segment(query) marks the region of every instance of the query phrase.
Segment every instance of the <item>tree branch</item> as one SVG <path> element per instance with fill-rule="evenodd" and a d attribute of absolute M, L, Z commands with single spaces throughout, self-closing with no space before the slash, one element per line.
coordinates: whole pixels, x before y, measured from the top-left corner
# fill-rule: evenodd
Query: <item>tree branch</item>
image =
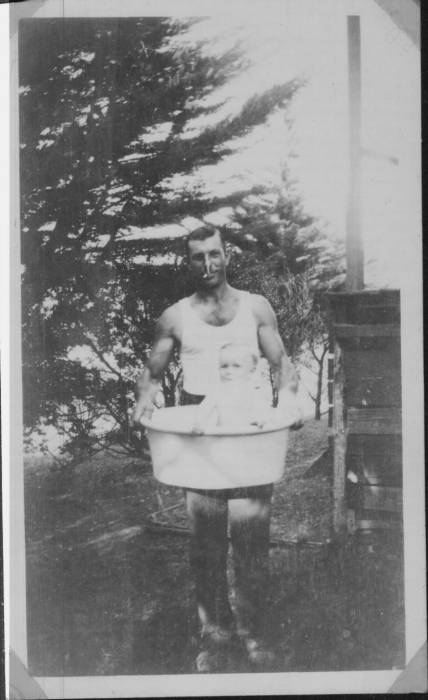
<path fill-rule="evenodd" d="M 86 335 L 84 337 L 87 342 L 94 351 L 98 357 L 112 373 L 119 377 L 120 381 L 124 381 L 120 372 L 114 368 L 112 366 L 105 358 L 102 352 L 98 349 L 93 341 Z"/>
<path fill-rule="evenodd" d="M 120 412 L 118 412 L 113 406 L 112 408 L 112 403 L 106 399 L 105 400 L 105 405 L 106 405 L 108 409 L 110 414 L 120 426 L 123 422 L 123 415 L 127 415 Z M 128 424 L 128 420 L 126 418 L 126 424 Z"/>
<path fill-rule="evenodd" d="M 311 399 L 315 402 L 316 401 L 316 397 L 312 394 L 303 380 L 300 380 L 301 384 L 303 384 L 303 385 Z"/>

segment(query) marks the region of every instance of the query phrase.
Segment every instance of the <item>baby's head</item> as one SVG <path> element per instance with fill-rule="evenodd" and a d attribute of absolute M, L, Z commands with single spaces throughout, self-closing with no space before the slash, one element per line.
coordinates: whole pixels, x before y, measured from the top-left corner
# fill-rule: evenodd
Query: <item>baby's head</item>
<path fill-rule="evenodd" d="M 219 359 L 219 367 L 220 381 L 224 382 L 248 379 L 255 370 L 257 365 L 258 359 L 256 354 L 245 344 L 231 342 L 223 345 L 220 350 Z"/>

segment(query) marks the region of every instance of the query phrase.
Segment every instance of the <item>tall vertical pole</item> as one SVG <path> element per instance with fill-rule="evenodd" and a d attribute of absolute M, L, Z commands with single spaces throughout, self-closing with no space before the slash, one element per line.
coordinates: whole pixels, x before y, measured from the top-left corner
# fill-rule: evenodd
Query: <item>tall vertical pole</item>
<path fill-rule="evenodd" d="M 364 288 L 364 262 L 361 225 L 361 49 L 360 16 L 347 16 L 348 46 L 349 103 L 349 132 L 350 166 L 347 218 L 346 245 L 347 266 L 346 287 L 348 291 L 356 291 Z"/>
<path fill-rule="evenodd" d="M 333 423 L 333 526 L 336 535 L 340 537 L 345 534 L 347 525 L 346 490 L 346 460 L 347 438 L 345 416 L 344 387 L 345 383 L 343 357 L 343 352 L 337 340 L 334 347 L 334 371 L 333 394 L 334 408 Z"/>

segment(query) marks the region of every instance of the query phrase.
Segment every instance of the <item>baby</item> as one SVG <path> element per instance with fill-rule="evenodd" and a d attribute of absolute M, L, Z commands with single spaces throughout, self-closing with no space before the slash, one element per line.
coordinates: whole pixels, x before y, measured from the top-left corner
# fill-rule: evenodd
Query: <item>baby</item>
<path fill-rule="evenodd" d="M 261 429 L 269 418 L 271 407 L 266 399 L 260 396 L 260 392 L 254 385 L 254 376 L 258 361 L 257 355 L 245 344 L 229 342 L 221 347 L 219 355 L 219 374 L 217 386 L 205 398 L 197 408 L 196 419 L 193 431 L 197 433 L 203 433 L 211 427 L 223 426 L 233 428 L 254 426 Z"/>

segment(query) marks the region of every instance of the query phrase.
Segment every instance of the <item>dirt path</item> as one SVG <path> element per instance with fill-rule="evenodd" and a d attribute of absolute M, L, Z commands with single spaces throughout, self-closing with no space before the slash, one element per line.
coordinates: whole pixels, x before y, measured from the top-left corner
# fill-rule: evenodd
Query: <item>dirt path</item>
<path fill-rule="evenodd" d="M 149 463 L 118 455 L 104 455 L 68 470 L 54 469 L 34 460 L 26 463 L 26 499 L 29 668 L 34 675 L 71 675 L 191 673 L 199 640 L 187 562 L 187 534 L 148 526 L 151 521 L 177 529 L 187 527 L 181 490 L 162 486 L 153 480 Z M 331 534 L 331 485 L 329 475 L 316 474 L 307 479 L 308 469 L 327 447 L 326 424 L 312 421 L 291 438 L 286 477 L 275 489 L 271 541 L 280 545 L 271 547 L 270 624 L 272 639 L 278 650 L 278 670 L 330 670 L 390 668 L 401 664 L 403 659 L 403 610 L 400 547 L 384 541 L 352 541 L 340 552 L 326 542 Z M 239 653 L 230 659 L 229 671 L 251 671 Z"/>

